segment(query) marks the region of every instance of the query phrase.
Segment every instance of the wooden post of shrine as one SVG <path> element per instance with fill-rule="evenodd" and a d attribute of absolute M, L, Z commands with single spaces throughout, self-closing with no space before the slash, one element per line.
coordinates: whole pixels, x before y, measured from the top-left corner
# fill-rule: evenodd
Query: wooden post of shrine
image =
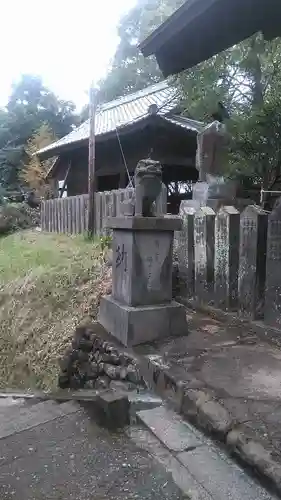
<path fill-rule="evenodd" d="M 89 131 L 89 147 L 88 170 L 88 188 L 89 200 L 88 223 L 88 233 L 89 237 L 93 237 L 95 233 L 95 193 L 97 189 L 96 181 L 95 162 L 95 131 L 96 105 L 96 92 L 95 87 L 91 86 L 89 98 L 89 118 L 90 122 Z"/>

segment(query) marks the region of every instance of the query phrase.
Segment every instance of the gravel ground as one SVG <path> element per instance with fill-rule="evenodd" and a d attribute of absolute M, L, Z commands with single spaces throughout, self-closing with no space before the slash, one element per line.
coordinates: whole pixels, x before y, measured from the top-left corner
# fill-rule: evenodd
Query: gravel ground
<path fill-rule="evenodd" d="M 165 469 L 147 452 L 138 448 L 124 433 L 112 434 L 90 421 L 83 411 L 78 412 L 1 440 L 0 465 L 0 498 L 12 500 L 110 500 L 129 499 L 180 500 L 184 498 Z"/>

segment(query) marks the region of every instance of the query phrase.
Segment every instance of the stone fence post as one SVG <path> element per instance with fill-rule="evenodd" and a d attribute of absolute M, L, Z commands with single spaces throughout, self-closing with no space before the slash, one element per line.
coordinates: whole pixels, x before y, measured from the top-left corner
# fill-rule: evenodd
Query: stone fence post
<path fill-rule="evenodd" d="M 268 221 L 267 253 L 266 264 L 266 281 L 265 304 L 265 313 L 264 318 L 266 323 L 279 328 L 281 327 L 281 201 L 278 206 L 276 206 L 269 216 Z"/>
<path fill-rule="evenodd" d="M 208 303 L 213 300 L 214 284 L 214 237 L 215 211 L 208 207 L 201 207 L 196 212 L 194 216 L 194 237 L 195 247 L 194 251 L 195 259 L 195 296 L 199 301 Z"/>
<path fill-rule="evenodd" d="M 195 209 L 189 206 L 182 200 L 179 214 L 183 222 L 182 230 L 176 233 L 177 243 L 177 251 L 179 275 L 181 288 L 181 293 L 188 297 L 194 297 L 194 276 L 195 272 L 194 261 L 194 219 Z"/>
<path fill-rule="evenodd" d="M 225 310 L 233 309 L 237 309 L 238 299 L 238 277 L 239 255 L 239 230 L 240 214 L 236 208 L 232 206 L 223 206 L 216 215 L 215 224 L 215 276 L 214 301 L 216 306 Z"/>
<path fill-rule="evenodd" d="M 156 213 L 160 215 L 163 214 L 167 214 L 167 199 L 168 193 L 166 185 L 163 182 L 162 184 L 162 188 L 160 193 L 156 201 Z"/>
<path fill-rule="evenodd" d="M 240 257 L 238 286 L 239 292 L 239 299 L 240 313 L 249 319 L 254 320 L 263 318 L 264 306 L 265 280 L 266 272 L 266 257 L 267 239 L 268 213 L 255 205 L 250 205 L 241 213 L 240 226 Z"/>

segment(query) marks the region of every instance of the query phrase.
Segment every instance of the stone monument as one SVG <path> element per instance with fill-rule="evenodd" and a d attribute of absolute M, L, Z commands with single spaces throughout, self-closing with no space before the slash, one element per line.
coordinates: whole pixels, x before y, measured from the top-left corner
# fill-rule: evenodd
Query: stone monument
<path fill-rule="evenodd" d="M 155 202 L 161 190 L 161 165 L 157 162 L 146 160 L 138 164 L 136 172 L 135 214 L 108 218 L 106 225 L 113 229 L 113 244 L 112 295 L 101 298 L 99 314 L 99 321 L 107 331 L 117 338 L 125 346 L 131 346 L 174 335 L 182 335 L 187 333 L 187 329 L 185 309 L 182 305 L 172 301 L 172 258 L 174 231 L 182 229 L 181 218 L 155 214 Z"/>
<path fill-rule="evenodd" d="M 246 198 L 237 198 L 238 185 L 236 181 L 225 178 L 224 175 L 229 158 L 230 135 L 227 131 L 225 124 L 217 120 L 215 120 L 204 128 L 197 136 L 196 167 L 199 173 L 199 180 L 193 185 L 193 196 L 192 200 L 188 200 L 187 204 L 196 210 L 202 206 L 208 206 L 217 212 L 221 206 L 234 206 L 240 211 L 250 204 L 254 204 L 253 200 Z"/>
<path fill-rule="evenodd" d="M 231 180 L 225 179 L 223 174 L 224 169 L 228 162 L 229 147 L 230 139 L 224 124 L 218 121 L 214 121 L 205 127 L 202 131 L 198 133 L 197 138 L 196 167 L 199 172 L 199 181 L 194 185 L 193 192 L 193 200 L 195 208 L 202 206 L 208 206 L 216 210 L 222 205 L 229 205 L 234 203 L 236 192 L 236 182 Z"/>

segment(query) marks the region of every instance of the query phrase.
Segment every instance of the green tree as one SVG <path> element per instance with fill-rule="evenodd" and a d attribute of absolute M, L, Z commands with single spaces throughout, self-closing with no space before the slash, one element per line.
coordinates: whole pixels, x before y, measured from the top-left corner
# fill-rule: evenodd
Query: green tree
<path fill-rule="evenodd" d="M 248 84 L 248 105 L 244 107 L 243 113 L 234 114 L 232 125 L 234 139 L 233 144 L 232 164 L 230 170 L 231 175 L 250 178 L 254 184 L 257 184 L 266 190 L 273 189 L 275 184 L 281 180 L 281 38 L 270 42 L 265 42 L 260 34 L 247 41 L 248 53 L 243 62 L 245 74 L 245 80 Z"/>
<path fill-rule="evenodd" d="M 52 165 L 54 160 L 52 158 L 45 160 L 40 160 L 36 154 L 38 150 L 47 146 L 56 140 L 55 136 L 47 123 L 43 123 L 40 127 L 28 140 L 25 149 L 26 157 L 27 159 L 21 172 L 20 177 L 27 186 L 39 197 L 45 197 L 51 193 L 51 186 L 46 180 L 46 174 Z"/>
<path fill-rule="evenodd" d="M 0 111 L 0 184 L 15 189 L 22 184 L 20 172 L 26 161 L 26 156 L 25 147 L 29 138 L 46 122 L 57 138 L 62 137 L 71 131 L 73 126 L 78 124 L 78 117 L 74 114 L 75 108 L 74 103 L 61 100 L 52 92 L 44 86 L 40 77 L 29 75 L 23 75 L 18 83 L 13 85 L 12 92 L 7 105 L 5 109 Z"/>
<path fill-rule="evenodd" d="M 178 86 L 182 96 L 181 111 L 192 118 L 210 121 L 212 112 L 216 109 L 218 101 L 222 101 L 232 114 L 228 125 L 233 137 L 231 161 L 227 174 L 236 177 L 248 177 L 252 182 L 261 184 L 265 189 L 271 187 L 280 178 L 281 110 L 281 38 L 266 43 L 261 34 L 256 34 L 243 42 L 221 53 L 174 78 L 174 84 Z M 183 0 L 138 0 L 137 4 L 121 21 L 119 27 L 120 42 L 117 48 L 111 69 L 107 76 L 100 84 L 100 101 L 106 101 L 142 88 L 152 83 L 158 82 L 162 77 L 154 58 L 144 59 L 138 50 L 138 43 L 156 28 L 176 9 L 182 4 Z"/>
<path fill-rule="evenodd" d="M 239 44 L 190 69 L 178 76 L 175 80 L 182 90 L 183 98 L 183 104 L 188 113 L 194 115 L 199 119 L 208 119 L 219 101 L 223 101 L 233 114 L 247 113 L 256 105 L 263 106 L 263 90 L 268 86 L 272 76 L 272 70 L 271 65 L 273 53 L 277 54 L 278 48 L 271 43 L 265 43 L 262 36 L 258 34 Z"/>
<path fill-rule="evenodd" d="M 144 58 L 138 48 L 138 44 L 142 40 L 176 10 L 180 5 L 184 3 L 184 0 L 138 0 L 136 7 L 130 10 L 130 12 L 121 19 L 118 30 L 120 41 L 113 60 L 112 67 L 105 79 L 100 82 L 99 102 L 104 102 L 109 101 L 117 97 L 142 89 L 151 84 L 159 82 L 163 77 L 154 58 Z"/>
<path fill-rule="evenodd" d="M 38 129 L 42 123 L 48 123 L 56 136 L 60 138 L 70 132 L 73 124 L 77 123 L 77 118 L 74 113 L 75 109 L 75 105 L 71 102 L 61 100 L 52 92 L 44 86 L 41 78 L 33 75 L 23 75 L 18 83 L 13 85 L 12 92 L 7 105 L 10 121 L 9 127 L 10 131 L 14 137 L 19 137 L 22 143 L 30 137 L 34 131 Z"/>
<path fill-rule="evenodd" d="M 174 78 L 174 85 L 178 86 L 182 96 L 181 108 L 183 113 L 195 119 L 210 121 L 212 112 L 216 109 L 218 101 L 222 101 L 230 111 L 231 117 L 228 126 L 233 137 L 231 162 L 226 173 L 233 177 L 247 177 L 252 183 L 261 185 L 268 190 L 280 179 L 281 109 L 281 38 L 269 42 L 265 41 L 261 34 L 257 34 Z M 182 4 L 183 0 L 138 0 L 137 4 L 121 21 L 119 27 L 120 42 L 117 48 L 111 69 L 107 76 L 100 84 L 100 102 L 107 101 L 122 95 L 141 89 L 150 84 L 161 80 L 162 76 L 154 58 L 144 59 L 138 50 L 138 43 L 156 28 L 176 9 Z"/>
<path fill-rule="evenodd" d="M 231 162 L 226 173 L 231 176 L 242 180 L 247 179 L 250 183 L 262 186 L 265 189 L 272 189 L 275 183 L 280 180 L 281 154 L 281 39 L 276 39 L 267 43 L 259 33 L 249 39 L 201 64 L 185 72 L 174 80 L 182 92 L 183 100 L 182 105 L 184 110 L 189 116 L 208 121 L 219 100 L 224 102 L 230 111 L 231 117 L 228 126 L 233 137 Z"/>
<path fill-rule="evenodd" d="M 254 108 L 248 115 L 236 116 L 232 124 L 233 134 L 234 138 L 232 152 L 232 160 L 229 171 L 230 175 L 243 181 L 245 179 L 251 179 L 252 183 L 261 187 L 265 190 L 280 189 L 281 179 L 281 93 L 277 92 L 275 95 L 271 93 L 264 98 L 262 106 Z M 265 203 L 269 197 L 268 193 L 264 198 Z M 274 186 L 278 183 L 277 187 Z"/>

